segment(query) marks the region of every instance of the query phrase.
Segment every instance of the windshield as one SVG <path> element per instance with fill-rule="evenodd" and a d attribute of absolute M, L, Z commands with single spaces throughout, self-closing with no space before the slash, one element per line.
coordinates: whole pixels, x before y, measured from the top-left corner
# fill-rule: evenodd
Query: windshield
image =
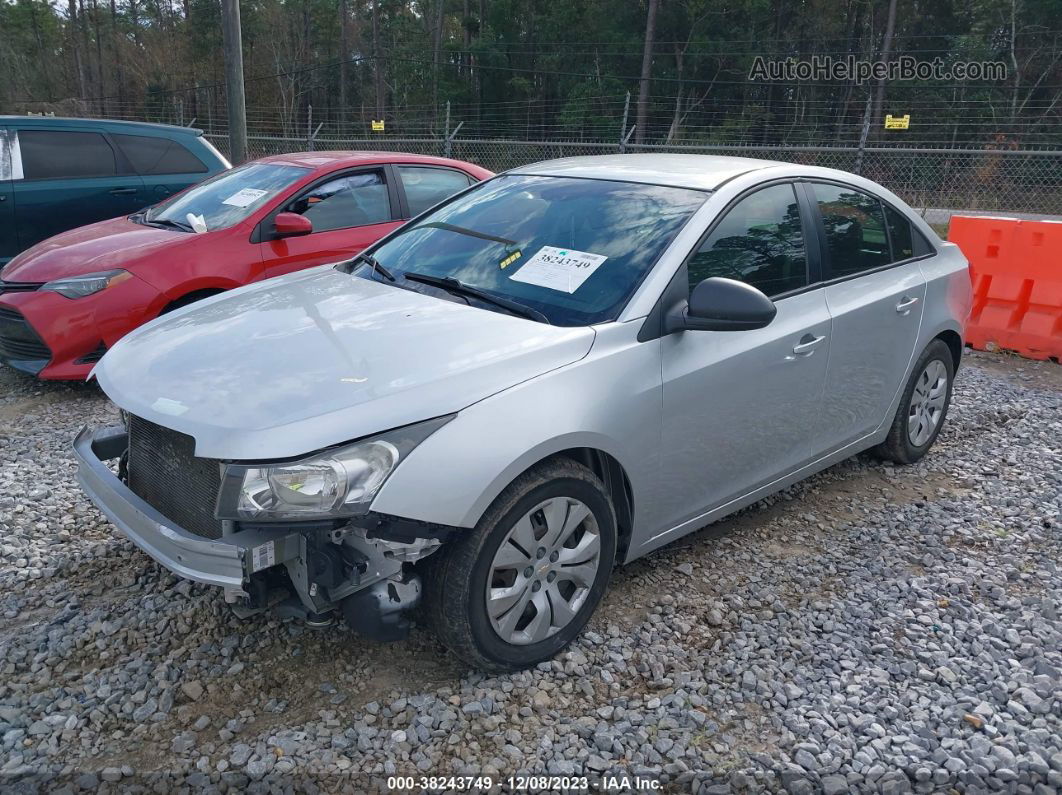
<path fill-rule="evenodd" d="M 212 231 L 229 227 L 241 221 L 289 186 L 307 175 L 309 169 L 297 166 L 261 163 L 252 163 L 218 174 L 183 193 L 150 208 L 143 217 L 143 221 L 150 224 L 166 224 L 193 231 Z"/>
<path fill-rule="evenodd" d="M 515 302 L 543 314 L 552 325 L 577 326 L 613 320 L 683 224 L 708 197 L 704 191 L 590 179 L 511 175 L 498 177 L 466 193 L 407 227 L 372 251 L 373 258 L 403 286 L 419 289 L 429 280 L 417 280 L 416 276 L 457 279 L 465 286 Z M 364 278 L 383 278 L 367 261 L 356 272 Z M 493 309 L 499 308 L 466 295 L 469 302 Z M 429 289 L 445 289 L 437 284 Z"/>

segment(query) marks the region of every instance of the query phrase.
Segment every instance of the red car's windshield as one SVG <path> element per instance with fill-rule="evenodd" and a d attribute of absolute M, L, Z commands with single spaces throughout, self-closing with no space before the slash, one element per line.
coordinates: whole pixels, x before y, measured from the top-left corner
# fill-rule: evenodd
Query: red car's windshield
<path fill-rule="evenodd" d="M 309 169 L 297 166 L 262 163 L 251 163 L 217 175 L 184 192 L 149 209 L 142 217 L 144 223 L 169 226 L 187 231 L 213 231 L 229 227 L 243 220 L 279 193 L 307 175 Z"/>

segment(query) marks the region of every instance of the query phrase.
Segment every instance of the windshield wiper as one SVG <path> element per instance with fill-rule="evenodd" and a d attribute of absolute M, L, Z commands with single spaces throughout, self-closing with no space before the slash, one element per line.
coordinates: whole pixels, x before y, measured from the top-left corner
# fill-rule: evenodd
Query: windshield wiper
<path fill-rule="evenodd" d="M 539 311 L 516 301 L 491 294 L 478 288 L 468 285 L 453 277 L 443 277 L 413 272 L 407 272 L 403 274 L 406 280 L 418 282 L 441 288 L 453 294 L 468 296 L 507 310 L 511 313 L 550 325 L 548 317 Z"/>
<path fill-rule="evenodd" d="M 498 243 L 509 247 L 517 245 L 516 241 L 481 232 L 452 224 L 440 222 L 428 222 L 419 225 L 413 228 L 435 228 L 444 230 L 467 236 Z"/>
<path fill-rule="evenodd" d="M 174 228 L 186 232 L 194 232 L 193 227 L 189 224 L 179 221 L 171 219 L 160 219 L 144 220 L 147 225 L 163 228 Z"/>
<path fill-rule="evenodd" d="M 396 282 L 396 277 L 372 255 L 364 252 L 356 256 L 348 262 L 352 266 L 360 260 L 370 266 L 373 272 L 377 272 L 389 281 Z M 354 269 L 352 267 L 346 271 L 349 273 Z"/>

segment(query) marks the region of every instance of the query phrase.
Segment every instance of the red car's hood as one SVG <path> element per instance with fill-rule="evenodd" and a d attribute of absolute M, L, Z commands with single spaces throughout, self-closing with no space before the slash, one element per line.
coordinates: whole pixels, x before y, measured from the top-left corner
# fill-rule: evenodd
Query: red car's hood
<path fill-rule="evenodd" d="M 95 272 L 128 267 L 134 263 L 151 257 L 161 249 L 193 241 L 198 235 L 137 224 L 123 217 L 92 224 L 62 233 L 41 242 L 18 255 L 7 264 L 0 275 L 5 281 L 28 282 L 43 282 Z"/>

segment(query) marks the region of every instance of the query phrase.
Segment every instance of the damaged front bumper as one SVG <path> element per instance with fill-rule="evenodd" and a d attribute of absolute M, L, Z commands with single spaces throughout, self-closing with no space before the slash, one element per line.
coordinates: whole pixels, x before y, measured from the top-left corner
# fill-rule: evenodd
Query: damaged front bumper
<path fill-rule="evenodd" d="M 93 431 L 86 427 L 75 437 L 74 449 L 80 485 L 93 502 L 134 544 L 167 569 L 181 577 L 225 589 L 227 601 L 256 608 L 264 606 L 254 593 L 266 570 L 283 565 L 304 613 L 311 616 L 328 612 L 346 600 L 358 605 L 355 615 L 385 601 L 373 597 L 385 582 L 401 587 L 408 596 L 390 609 L 409 610 L 410 597 L 419 597 L 419 583 L 408 565 L 436 550 L 450 529 L 375 514 L 363 518 L 363 527 L 350 526 L 315 535 L 287 524 L 236 527 L 218 540 L 204 538 L 179 527 L 133 492 L 105 462 L 121 457 L 127 446 L 127 433 L 121 426 Z M 357 559 L 357 565 L 344 568 L 341 561 L 349 560 L 336 552 L 347 544 Z M 366 627 L 378 626 L 377 616 L 370 616 Z"/>
<path fill-rule="evenodd" d="M 192 534 L 177 526 L 131 491 L 104 462 L 121 457 L 127 445 L 127 435 L 123 428 L 105 428 L 94 432 L 85 426 L 74 440 L 74 453 L 78 463 L 78 479 L 83 489 L 92 501 L 133 543 L 163 566 L 184 578 L 229 589 L 241 589 L 250 572 L 247 561 L 253 558 L 254 550 L 275 539 L 262 538 L 259 531 L 254 531 L 253 536 L 236 539 L 236 533 L 222 541 L 206 539 Z"/>

